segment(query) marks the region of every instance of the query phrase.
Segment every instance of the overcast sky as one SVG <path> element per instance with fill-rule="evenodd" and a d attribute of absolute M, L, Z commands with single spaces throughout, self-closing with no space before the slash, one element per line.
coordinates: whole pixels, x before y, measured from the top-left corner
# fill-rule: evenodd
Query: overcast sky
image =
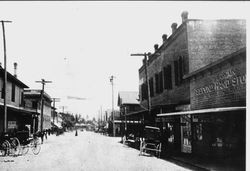
<path fill-rule="evenodd" d="M 62 112 L 61 106 L 67 106 L 66 111 L 75 112 L 83 115 L 96 116 L 101 107 L 103 111 L 112 107 L 111 85 L 108 78 L 112 75 L 115 75 L 114 84 L 114 96 L 115 108 L 117 108 L 117 95 L 119 91 L 139 91 L 139 77 L 138 70 L 142 64 L 142 57 L 130 57 L 130 53 L 137 53 L 152 52 L 154 44 L 162 45 L 162 34 L 171 34 L 171 24 L 174 22 L 181 23 L 181 12 L 185 10 L 189 12 L 189 18 L 196 19 L 247 19 L 250 3 L 246 2 L 163 2 L 160 1 L 156 2 L 104 2 L 77 2 L 47 2 L 18 2 L 0 2 L 0 20 L 11 20 L 13 23 L 5 25 L 7 46 L 7 70 L 13 74 L 13 63 L 17 61 L 18 65 L 17 73 L 18 78 L 32 89 L 40 89 L 42 85 L 34 82 L 42 78 L 54 82 L 45 86 L 45 91 L 52 97 L 61 98 L 60 102 L 56 103 L 56 107 Z M 1 29 L 0 40 L 0 61 L 3 65 L 2 27 Z M 66 96 L 73 96 L 83 98 L 88 98 L 85 100 L 68 100 Z"/>

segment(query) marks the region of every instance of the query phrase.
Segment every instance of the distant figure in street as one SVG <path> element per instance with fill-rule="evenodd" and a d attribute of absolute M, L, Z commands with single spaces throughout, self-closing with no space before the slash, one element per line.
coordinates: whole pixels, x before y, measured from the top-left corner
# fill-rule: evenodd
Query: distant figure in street
<path fill-rule="evenodd" d="M 43 135 L 44 137 L 43 131 L 38 131 L 37 134 L 37 136 L 41 138 L 41 144 L 43 144 Z"/>
<path fill-rule="evenodd" d="M 78 133 L 76 128 L 76 131 L 75 136 L 78 136 Z"/>
<path fill-rule="evenodd" d="M 44 134 L 47 141 L 47 130 L 46 131 L 45 129 Z"/>

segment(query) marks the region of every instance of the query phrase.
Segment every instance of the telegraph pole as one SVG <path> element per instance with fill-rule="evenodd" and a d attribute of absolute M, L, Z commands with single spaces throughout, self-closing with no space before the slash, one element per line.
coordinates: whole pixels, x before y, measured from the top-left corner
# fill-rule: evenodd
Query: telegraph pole
<path fill-rule="evenodd" d="M 114 92 L 113 87 L 113 82 L 114 78 L 113 74 L 110 78 L 110 80 L 112 87 L 112 112 L 113 126 L 113 135 L 115 138 L 115 123 L 114 120 L 115 122 L 114 111 L 114 94 L 113 90 Z"/>
<path fill-rule="evenodd" d="M 53 102 L 53 122 L 54 124 L 55 116 L 55 102 L 60 102 L 60 98 L 52 98 Z"/>
<path fill-rule="evenodd" d="M 4 86 L 3 92 L 4 90 L 3 94 L 4 92 L 4 132 L 7 132 L 7 107 L 6 103 L 7 99 L 6 86 L 7 88 L 7 64 L 6 66 L 7 61 L 6 48 L 5 30 L 4 23 L 10 23 L 13 21 L 5 21 L 1 20 L 0 22 L 2 23 L 3 36 L 3 40 L 4 56 L 4 81 L 3 88 Z"/>
<path fill-rule="evenodd" d="M 43 128 L 43 119 L 44 121 L 43 116 L 44 100 L 44 97 L 43 99 L 44 93 L 44 85 L 47 83 L 52 83 L 52 81 L 46 81 L 43 79 L 40 80 L 42 81 L 36 81 L 36 83 L 42 83 L 41 99 L 41 104 L 42 102 L 41 107 L 41 122 L 40 129 L 42 132 Z"/>

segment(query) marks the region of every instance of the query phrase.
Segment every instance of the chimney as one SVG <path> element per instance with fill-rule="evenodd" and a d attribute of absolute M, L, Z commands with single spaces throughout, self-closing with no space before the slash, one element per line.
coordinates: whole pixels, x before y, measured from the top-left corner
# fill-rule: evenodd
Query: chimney
<path fill-rule="evenodd" d="M 167 41 L 167 34 L 163 34 L 162 37 L 163 43 Z"/>
<path fill-rule="evenodd" d="M 187 11 L 183 11 L 181 15 L 182 19 L 182 23 L 186 22 L 188 19 L 188 12 Z"/>
<path fill-rule="evenodd" d="M 17 77 L 17 64 L 18 63 L 14 62 L 14 77 Z"/>
<path fill-rule="evenodd" d="M 159 44 L 155 44 L 154 47 L 155 51 L 157 51 L 159 46 L 157 45 Z"/>
<path fill-rule="evenodd" d="M 177 27 L 177 23 L 173 23 L 171 26 L 172 30 L 172 34 L 176 31 Z"/>

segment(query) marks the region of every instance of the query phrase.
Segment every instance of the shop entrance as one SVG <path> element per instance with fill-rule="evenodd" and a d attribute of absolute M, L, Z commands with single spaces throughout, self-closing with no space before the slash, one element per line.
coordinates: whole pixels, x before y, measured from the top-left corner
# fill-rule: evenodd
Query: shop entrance
<path fill-rule="evenodd" d="M 183 115 L 180 117 L 181 125 L 181 152 L 186 153 L 192 153 L 191 138 L 192 140 L 191 125 L 191 115 Z"/>

